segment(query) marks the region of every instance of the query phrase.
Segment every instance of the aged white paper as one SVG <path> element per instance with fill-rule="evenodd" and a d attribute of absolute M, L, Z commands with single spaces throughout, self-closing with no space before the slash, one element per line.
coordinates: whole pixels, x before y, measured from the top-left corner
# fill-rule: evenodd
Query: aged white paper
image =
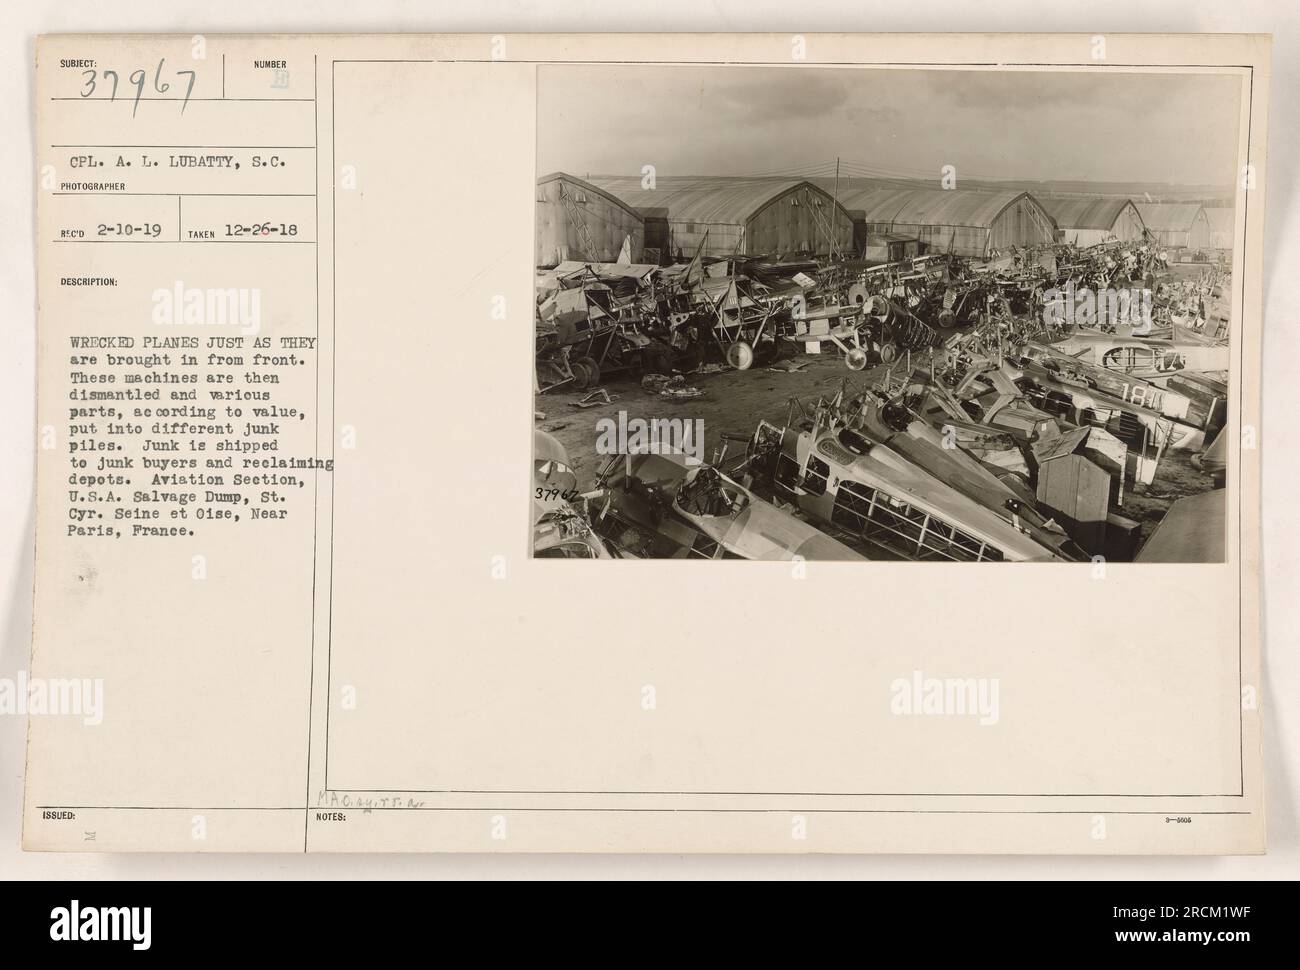
<path fill-rule="evenodd" d="M 58 715 L 30 719 L 24 845 L 45 850 L 1251 853 L 1264 851 L 1259 709 L 1259 364 L 1269 38 L 1256 36 L 822 35 L 324 36 L 51 36 L 38 44 L 39 425 L 35 623 L 29 704 Z M 724 309 L 741 257 L 855 248 L 849 192 L 869 181 L 943 180 L 949 142 L 955 180 L 1155 182 L 1151 158 L 1168 160 L 1167 195 L 1136 207 L 1214 196 L 1232 213 L 1214 246 L 1189 221 L 1151 243 L 1189 280 L 1212 263 L 1177 257 L 1214 249 L 1225 376 L 1221 487 L 1196 486 L 1190 521 L 1212 552 L 1141 557 L 1047 555 L 1022 506 L 997 553 L 910 556 L 856 544 L 795 492 L 730 491 L 758 525 L 739 540 L 697 528 L 673 548 L 733 559 L 766 543 L 750 562 L 547 562 L 537 509 L 594 490 L 602 418 L 703 420 L 698 458 L 711 465 L 724 441 L 733 460 L 761 421 L 845 387 L 847 348 L 792 339 L 795 369 L 727 368 L 737 335 L 667 388 L 609 370 L 592 410 L 585 381 L 549 388 L 538 362 L 545 303 L 567 263 L 606 265 L 590 292 L 618 296 L 640 266 L 696 284 L 714 266 Z M 669 200 L 657 215 L 635 191 L 690 175 L 792 181 L 770 197 L 812 214 L 785 235 Z M 936 257 L 1000 258 L 998 230 L 959 221 L 921 233 Z M 1143 543 L 1177 495 L 1131 462 L 1124 514 L 1147 509 Z M 609 490 L 582 506 L 615 559 L 649 547 L 599 518 Z M 538 493 L 542 440 L 557 441 L 578 473 Z M 654 523 L 718 520 L 696 488 Z M 1074 112 L 1081 118 L 1073 148 L 1034 119 Z M 1156 101 L 1200 130 L 1183 140 L 1143 109 Z M 1130 383 L 1170 393 L 1171 375 L 1130 372 Z M 875 246 L 910 236 L 862 217 Z M 1164 431 L 1193 426 L 1150 407 Z M 971 551 L 946 523 L 946 550 Z M 1177 371 L 1199 372 L 1186 346 Z M 1031 197 L 1070 189 L 1026 184 Z"/>

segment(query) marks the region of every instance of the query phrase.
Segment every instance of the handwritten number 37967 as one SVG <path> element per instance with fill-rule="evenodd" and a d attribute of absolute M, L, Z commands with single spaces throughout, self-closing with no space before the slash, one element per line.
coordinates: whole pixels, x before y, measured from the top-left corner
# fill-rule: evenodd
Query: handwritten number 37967
<path fill-rule="evenodd" d="M 111 84 L 108 100 L 115 101 L 118 92 L 119 82 L 119 72 L 107 69 L 100 71 L 91 69 L 82 72 L 86 79 L 85 86 L 80 95 L 83 99 L 92 97 L 100 83 Z M 133 118 L 142 99 L 147 78 L 147 71 L 140 67 L 129 74 L 128 79 L 134 90 L 132 113 Z M 160 59 L 153 76 L 153 90 L 159 94 L 164 94 L 171 88 L 171 84 L 163 79 L 163 70 L 165 59 Z M 192 70 L 178 70 L 173 73 L 176 77 L 189 76 L 181 109 L 182 114 L 188 104 L 196 80 L 196 72 Z"/>

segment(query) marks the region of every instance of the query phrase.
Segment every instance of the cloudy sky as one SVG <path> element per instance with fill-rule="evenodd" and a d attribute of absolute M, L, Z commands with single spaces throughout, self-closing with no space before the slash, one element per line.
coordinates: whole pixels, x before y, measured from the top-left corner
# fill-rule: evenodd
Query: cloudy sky
<path fill-rule="evenodd" d="M 658 175 L 830 174 L 839 155 L 846 174 L 937 177 L 941 166 L 952 163 L 966 177 L 1154 182 L 1188 185 L 1230 185 L 1235 181 L 1240 79 L 1226 75 L 1120 74 L 1095 72 L 931 71 L 803 68 L 590 66 L 553 65 L 539 68 L 538 173 L 560 170 L 575 174 L 639 174 L 643 164 L 655 164 Z"/>

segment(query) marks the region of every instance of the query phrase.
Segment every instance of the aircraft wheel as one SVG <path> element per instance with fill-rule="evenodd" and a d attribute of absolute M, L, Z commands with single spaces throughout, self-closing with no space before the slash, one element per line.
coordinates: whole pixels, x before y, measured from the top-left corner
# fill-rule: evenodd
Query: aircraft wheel
<path fill-rule="evenodd" d="M 881 360 L 886 364 L 894 362 L 898 356 L 898 350 L 896 345 L 892 343 L 881 344 L 880 351 Z"/>
<path fill-rule="evenodd" d="M 956 315 L 950 309 L 945 309 L 940 311 L 937 317 L 937 322 L 939 327 L 945 329 L 949 329 L 956 325 Z"/>
<path fill-rule="evenodd" d="M 866 352 L 858 348 L 853 348 L 848 351 L 845 357 L 846 364 L 849 369 L 855 371 L 861 371 L 866 367 L 868 359 Z"/>
<path fill-rule="evenodd" d="M 867 298 L 863 305 L 863 311 L 866 315 L 876 317 L 883 320 L 889 315 L 890 309 L 890 305 L 884 297 L 878 294 L 874 294 Z"/>
<path fill-rule="evenodd" d="M 745 370 L 750 368 L 754 361 L 754 350 L 747 341 L 739 340 L 730 345 L 726 352 L 726 358 L 729 365 L 738 370 Z"/>

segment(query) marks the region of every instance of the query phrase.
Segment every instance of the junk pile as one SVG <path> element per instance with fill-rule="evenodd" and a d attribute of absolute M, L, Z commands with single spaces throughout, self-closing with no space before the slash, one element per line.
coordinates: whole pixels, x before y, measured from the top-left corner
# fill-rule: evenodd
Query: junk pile
<path fill-rule="evenodd" d="M 983 259 L 931 253 L 885 264 L 742 256 L 703 258 L 703 243 L 692 261 L 673 265 L 567 262 L 539 273 L 537 284 L 536 390 L 584 391 L 615 375 L 637 379 L 649 374 L 689 374 L 723 366 L 740 370 L 773 363 L 783 353 L 839 352 L 850 370 L 895 362 L 906 353 L 941 347 L 952 332 L 978 331 L 993 348 L 1076 332 L 1083 307 L 1090 309 L 1082 328 L 1104 333 L 1226 349 L 1228 284 L 1224 270 L 1208 267 L 1197 280 L 1174 278 L 1166 252 L 1146 242 L 1113 242 L 1082 248 L 1067 244 L 1039 250 L 1014 249 Z M 1118 293 L 1118 307 L 1074 306 L 1075 294 Z M 1151 294 L 1146 306 L 1133 302 L 1141 291 Z"/>
<path fill-rule="evenodd" d="M 1218 332 L 1204 332 L 1228 286 L 1220 271 L 1212 269 L 1193 280 L 1171 277 L 1164 254 L 1143 242 L 1013 253 L 988 260 L 923 259 L 878 268 L 848 284 L 865 323 L 883 301 L 934 330 L 938 339 L 886 368 L 872 386 L 808 404 L 793 400 L 783 428 L 762 420 L 749 444 L 750 467 L 774 492 L 823 527 L 873 555 L 919 560 L 1034 561 L 1133 560 L 1142 538 L 1141 522 L 1124 515 L 1126 492 L 1150 485 L 1163 458 L 1182 450 L 1222 488 L 1222 434 L 1227 417 L 1228 346 Z M 1094 326 L 1080 326 L 1077 314 L 1053 315 L 1050 303 L 1085 289 L 1151 293 L 1150 312 L 1097 318 Z M 851 356 L 859 345 L 831 329 L 821 337 L 849 345 L 844 355 L 850 369 L 861 369 Z"/>
<path fill-rule="evenodd" d="M 621 372 L 662 372 L 672 367 L 674 359 L 671 329 L 654 327 L 646 305 L 655 306 L 653 278 L 660 268 L 646 265 L 564 263 L 538 279 L 536 314 L 535 389 L 540 392 L 561 388 L 582 392 L 600 384 L 604 377 Z"/>
<path fill-rule="evenodd" d="M 808 404 L 792 400 L 784 427 L 761 420 L 749 444 L 750 467 L 776 494 L 844 540 L 866 544 L 870 556 L 941 561 L 1078 561 L 1096 557 L 1131 562 L 1141 539 L 1141 523 L 1123 514 L 1127 489 L 1151 484 L 1161 460 L 1175 449 L 1194 453 L 1192 462 L 1222 485 L 1221 430 L 1226 421 L 1226 378 L 1221 374 L 1167 368 L 1167 358 L 1152 352 L 1141 369 L 1103 343 L 1089 344 L 1090 355 L 1039 338 L 999 347 L 983 329 L 951 336 L 927 361 L 900 374 L 888 370 L 874 385 L 852 392 L 847 383 L 835 397 Z"/>
<path fill-rule="evenodd" d="M 1221 436 L 1227 417 L 1229 278 L 1223 268 L 1207 267 L 1195 279 L 1172 270 L 1166 252 L 1144 241 L 1009 251 L 985 259 L 927 254 L 885 264 L 797 261 L 737 256 L 668 266 L 566 263 L 539 278 L 537 390 L 566 386 L 584 392 L 605 376 L 625 371 L 646 390 L 668 400 L 690 401 L 704 395 L 690 378 L 726 368 L 800 371 L 796 363 L 770 367 L 783 352 L 814 354 L 833 347 L 853 372 L 877 365 L 872 384 L 806 405 L 793 401 L 784 427 L 760 421 L 738 468 L 700 467 L 660 455 L 611 460 L 593 490 L 569 505 L 611 555 L 784 558 L 809 538 L 802 528 L 875 557 L 991 561 L 1133 560 L 1142 539 L 1141 522 L 1125 515 L 1125 500 L 1153 483 L 1160 464 L 1177 451 L 1221 488 L 1225 464 Z M 714 484 L 727 499 L 706 516 L 687 500 L 698 480 Z M 768 530 L 762 554 L 742 537 L 749 528 Z"/>

